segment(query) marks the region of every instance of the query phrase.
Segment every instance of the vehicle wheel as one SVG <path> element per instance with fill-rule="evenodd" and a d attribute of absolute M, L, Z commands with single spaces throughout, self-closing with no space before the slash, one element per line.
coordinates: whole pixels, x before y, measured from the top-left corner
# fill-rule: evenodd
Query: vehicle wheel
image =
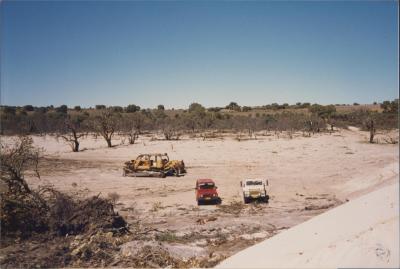
<path fill-rule="evenodd" d="M 268 195 L 264 198 L 264 202 L 267 203 L 269 202 L 269 196 Z"/>
<path fill-rule="evenodd" d="M 201 201 L 198 200 L 197 203 L 198 206 L 202 205 Z"/>
<path fill-rule="evenodd" d="M 249 203 L 249 199 L 245 197 L 244 198 L 244 203 L 247 204 Z"/>

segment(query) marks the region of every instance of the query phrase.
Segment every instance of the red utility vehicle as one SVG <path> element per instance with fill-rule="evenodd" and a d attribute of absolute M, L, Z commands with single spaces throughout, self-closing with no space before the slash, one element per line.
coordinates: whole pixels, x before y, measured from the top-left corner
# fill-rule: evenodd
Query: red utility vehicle
<path fill-rule="evenodd" d="M 211 179 L 198 179 L 196 182 L 195 192 L 196 198 L 198 205 L 201 205 L 207 203 L 219 204 L 221 203 L 221 199 L 218 195 L 217 188 L 213 180 Z"/>

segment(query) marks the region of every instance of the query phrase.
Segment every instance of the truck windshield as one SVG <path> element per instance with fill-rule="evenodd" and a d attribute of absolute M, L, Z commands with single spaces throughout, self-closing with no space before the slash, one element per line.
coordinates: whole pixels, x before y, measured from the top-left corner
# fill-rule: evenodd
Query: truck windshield
<path fill-rule="evenodd" d="M 216 186 L 212 183 L 203 183 L 199 185 L 199 188 L 202 189 L 212 189 Z"/>
<path fill-rule="evenodd" d="M 262 185 L 262 182 L 260 181 L 248 181 L 247 180 L 246 185 Z"/>

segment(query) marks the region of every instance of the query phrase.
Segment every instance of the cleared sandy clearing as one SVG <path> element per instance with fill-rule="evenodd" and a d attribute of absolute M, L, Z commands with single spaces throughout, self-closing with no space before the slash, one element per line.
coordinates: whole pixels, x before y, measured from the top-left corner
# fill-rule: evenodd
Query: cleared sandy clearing
<path fill-rule="evenodd" d="M 311 137 L 303 137 L 300 132 L 290 139 L 272 134 L 265 136 L 258 136 L 258 140 L 237 141 L 231 136 L 227 135 L 223 140 L 219 139 L 208 140 L 187 138 L 177 141 L 152 141 L 150 136 L 141 136 L 137 144 L 131 145 L 119 145 L 120 139 L 115 140 L 116 147 L 107 148 L 104 140 L 90 137 L 82 141 L 81 146 L 84 150 L 74 154 L 67 145 L 50 137 L 34 137 L 35 144 L 45 149 L 45 158 L 41 164 L 41 180 L 27 175 L 28 181 L 34 185 L 53 184 L 56 188 L 67 191 L 87 188 L 90 194 L 106 195 L 115 192 L 121 196 L 116 208 L 133 226 L 139 220 L 142 226 L 155 229 L 165 234 L 166 241 L 177 249 L 195 248 L 194 256 L 214 254 L 225 257 L 300 223 L 333 207 L 385 185 L 390 184 L 397 180 L 399 154 L 397 145 L 366 143 L 369 134 L 355 130 L 343 130 L 330 134 L 317 134 Z M 121 176 L 123 163 L 141 153 L 153 153 L 156 152 L 168 153 L 171 159 L 184 159 L 189 174 L 183 177 L 153 178 L 134 178 Z M 248 176 L 269 179 L 270 204 L 257 205 L 239 205 L 230 203 L 242 200 L 239 181 Z M 223 207 L 211 206 L 197 206 L 193 189 L 197 178 L 213 178 L 218 185 Z M 209 220 L 211 216 L 214 220 L 199 224 L 200 219 Z M 149 234 L 148 240 L 153 240 L 157 234 Z M 314 209 L 306 211 L 306 207 Z"/>
<path fill-rule="evenodd" d="M 246 177 L 258 177 L 270 179 L 270 190 L 274 203 L 285 203 L 299 199 L 296 193 L 308 196 L 323 194 L 334 194 L 341 200 L 382 183 L 397 174 L 398 152 L 396 145 L 365 143 L 367 134 L 362 132 L 342 131 L 340 133 L 316 135 L 310 138 L 300 136 L 293 139 L 279 138 L 272 136 L 266 136 L 259 139 L 239 142 L 229 138 L 222 140 L 183 139 L 179 141 L 150 141 L 148 137 L 142 137 L 136 145 L 121 145 L 114 148 L 107 148 L 101 137 L 96 140 L 89 138 L 81 142 L 81 147 L 87 149 L 78 153 L 71 152 L 68 146 L 49 137 L 35 137 L 35 143 L 45 149 L 45 153 L 51 161 L 42 170 L 42 182 L 31 180 L 35 184 L 42 184 L 47 181 L 63 189 L 70 189 L 73 182 L 77 183 L 79 187 L 86 187 L 93 193 L 118 192 L 121 196 L 121 202 L 128 203 L 134 200 L 139 207 L 145 207 L 147 201 L 159 200 L 164 204 L 172 205 L 178 202 L 184 205 L 195 205 L 193 189 L 196 178 L 212 178 L 216 180 L 221 195 L 225 202 L 240 197 L 239 181 Z M 136 178 L 122 177 L 123 162 L 136 157 L 140 153 L 150 153 L 153 152 L 167 152 L 172 159 L 183 159 L 188 167 L 188 173 L 185 177 L 160 179 L 154 178 Z M 150 188 L 147 192 L 144 188 Z"/>
<path fill-rule="evenodd" d="M 240 252 L 222 262 L 217 268 L 328 268 L 364 268 L 368 267 L 377 268 L 396 268 L 400 267 L 399 254 L 399 183 L 387 186 L 358 198 L 327 212 L 277 235 L 265 241 Z"/>

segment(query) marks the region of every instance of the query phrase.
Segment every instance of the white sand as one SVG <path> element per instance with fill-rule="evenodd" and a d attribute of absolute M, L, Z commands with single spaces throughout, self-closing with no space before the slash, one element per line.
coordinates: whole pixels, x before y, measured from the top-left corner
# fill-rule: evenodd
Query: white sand
<path fill-rule="evenodd" d="M 118 135 L 112 142 L 118 146 L 108 149 L 105 142 L 100 136 L 97 140 L 90 136 L 81 141 L 81 152 L 75 154 L 62 140 L 58 141 L 50 136 L 43 137 L 33 136 L 35 145 L 44 149 L 45 158 L 39 166 L 41 179 L 29 174 L 25 177 L 32 186 L 42 185 L 50 183 L 60 190 L 67 191 L 87 188 L 90 194 L 106 196 L 110 193 L 118 193 L 120 197 L 117 209 L 129 221 L 135 222 L 138 215 L 143 223 L 159 229 L 168 229 L 177 233 L 195 232 L 204 233 L 218 233 L 218 229 L 226 230 L 230 238 L 234 236 L 242 237 L 243 240 L 228 241 L 216 249 L 212 247 L 207 249 L 211 252 L 228 256 L 242 250 L 250 244 L 252 239 L 270 235 L 272 231 L 279 232 L 308 220 L 325 210 L 304 210 L 308 206 L 337 205 L 347 199 L 351 200 L 397 182 L 399 173 L 399 154 L 398 145 L 376 143 L 368 144 L 368 132 L 353 130 L 341 130 L 332 134 L 316 134 L 311 137 L 304 137 L 299 133 L 295 134 L 293 139 L 271 133 L 265 136 L 259 135 L 257 140 L 236 141 L 233 135 L 226 134 L 224 140 L 183 137 L 180 141 L 152 141 L 149 136 L 141 136 L 134 145 L 121 145 Z M 212 178 L 216 181 L 223 205 L 229 205 L 231 201 L 242 201 L 242 195 L 239 182 L 248 177 L 264 178 L 270 180 L 268 190 L 271 198 L 269 205 L 262 205 L 260 211 L 253 212 L 251 205 L 247 205 L 238 218 L 233 214 L 222 214 L 216 206 L 197 207 L 194 190 L 196 178 Z M 122 177 L 122 169 L 124 162 L 136 157 L 140 153 L 151 153 L 154 152 L 167 152 L 172 159 L 184 159 L 189 172 L 183 177 L 151 178 Z M 301 250 L 295 249 L 294 257 L 306 260 L 312 254 L 316 255 L 306 266 L 340 266 L 330 262 L 330 256 L 326 258 L 322 247 L 331 245 L 321 240 L 321 248 L 313 249 L 313 241 L 293 238 L 286 240 L 281 251 L 285 251 L 293 244 L 306 244 L 310 241 L 310 248 L 303 248 L 304 255 L 297 255 Z M 286 253 L 273 255 L 273 267 L 299 267 L 302 263 L 296 259 L 286 259 Z M 316 231 L 334 230 L 340 228 L 337 233 L 343 239 L 354 231 L 345 227 L 345 217 L 338 227 L 330 228 L 329 223 L 317 228 Z M 371 225 L 374 230 L 357 239 L 366 241 L 377 236 L 385 226 Z M 369 217 L 380 217 L 369 209 L 363 211 L 355 210 L 351 215 L 358 219 Z M 200 217 L 216 216 L 219 220 L 200 225 L 195 221 Z M 346 240 L 332 244 L 331 248 L 345 249 L 346 254 L 350 247 L 345 244 Z M 364 261 L 364 255 L 352 249 L 348 254 Z M 151 208 L 158 203 L 164 208 L 156 211 Z M 11 137 L 0 137 L 2 141 L 10 141 Z M 378 253 L 387 253 L 378 245 Z M 386 248 L 386 242 L 376 241 Z M 284 257 L 282 264 L 278 263 L 280 257 Z M 391 224 L 397 228 L 399 222 Z M 238 267 L 249 267 L 247 263 L 243 265 Z M 323 261 L 317 265 L 318 258 Z M 364 266 L 377 263 L 369 262 Z M 383 134 L 377 134 L 377 140 Z M 266 259 L 258 259 L 262 263 Z"/>
<path fill-rule="evenodd" d="M 396 183 L 365 195 L 329 211 L 260 243 L 238 253 L 219 264 L 217 268 L 327 268 L 360 267 L 384 268 L 385 267 L 396 268 L 400 267 L 399 258 L 399 184 Z"/>

